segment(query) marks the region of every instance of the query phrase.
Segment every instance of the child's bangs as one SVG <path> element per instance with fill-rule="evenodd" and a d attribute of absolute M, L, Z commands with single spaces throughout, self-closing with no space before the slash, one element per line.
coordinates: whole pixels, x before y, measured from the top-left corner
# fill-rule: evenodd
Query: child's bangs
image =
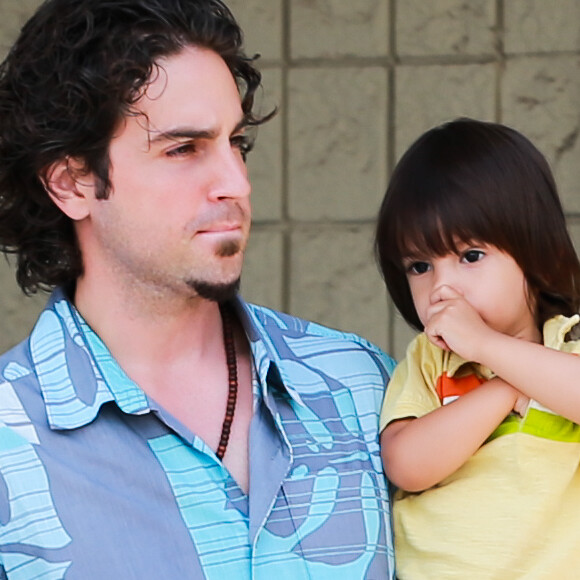
<path fill-rule="evenodd" d="M 444 207 L 437 207 L 427 208 L 422 211 L 411 212 L 403 219 L 398 221 L 396 240 L 397 247 L 400 259 L 410 256 L 441 256 L 451 253 L 459 253 L 458 244 L 463 243 L 467 244 L 477 241 L 481 243 L 487 241 L 491 234 L 486 229 L 482 216 L 471 216 L 463 200 L 458 203 L 446 203 Z"/>

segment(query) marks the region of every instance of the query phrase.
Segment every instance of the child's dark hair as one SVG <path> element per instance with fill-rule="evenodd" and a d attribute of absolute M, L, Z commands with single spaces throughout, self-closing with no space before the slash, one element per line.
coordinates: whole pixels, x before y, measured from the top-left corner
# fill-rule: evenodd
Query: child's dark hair
<path fill-rule="evenodd" d="M 412 299 L 402 260 L 411 250 L 438 256 L 457 251 L 457 242 L 490 244 L 512 256 L 525 275 L 531 295 L 537 306 L 537 322 L 540 329 L 546 320 L 557 314 L 571 316 L 580 310 L 580 264 L 569 235 L 552 173 L 545 158 L 529 140 L 516 131 L 503 125 L 467 119 L 459 119 L 430 130 L 421 136 L 405 153 L 395 168 L 379 213 L 375 241 L 376 256 L 390 295 L 405 320 L 416 329 L 423 330 Z"/>

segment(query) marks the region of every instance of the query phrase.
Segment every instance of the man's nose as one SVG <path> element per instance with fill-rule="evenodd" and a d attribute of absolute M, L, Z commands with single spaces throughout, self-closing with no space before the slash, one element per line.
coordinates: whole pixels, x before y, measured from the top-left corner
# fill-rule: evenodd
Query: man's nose
<path fill-rule="evenodd" d="M 213 165 L 213 177 L 210 196 L 214 199 L 235 198 L 242 198 L 250 195 L 251 188 L 246 165 L 239 152 L 236 148 L 226 147 L 216 158 Z"/>

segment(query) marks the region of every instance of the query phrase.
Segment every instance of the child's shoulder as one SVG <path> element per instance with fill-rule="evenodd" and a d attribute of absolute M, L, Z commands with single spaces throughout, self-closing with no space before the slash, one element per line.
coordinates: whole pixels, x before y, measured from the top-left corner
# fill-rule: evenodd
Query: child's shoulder
<path fill-rule="evenodd" d="M 570 317 L 559 315 L 553 317 L 544 323 L 543 332 L 543 340 L 545 346 L 560 351 L 580 354 L 580 315 L 577 314 Z"/>
<path fill-rule="evenodd" d="M 446 352 L 438 346 L 432 343 L 424 332 L 420 332 L 410 341 L 407 347 L 405 358 L 415 358 L 421 360 L 438 360 L 444 357 Z"/>

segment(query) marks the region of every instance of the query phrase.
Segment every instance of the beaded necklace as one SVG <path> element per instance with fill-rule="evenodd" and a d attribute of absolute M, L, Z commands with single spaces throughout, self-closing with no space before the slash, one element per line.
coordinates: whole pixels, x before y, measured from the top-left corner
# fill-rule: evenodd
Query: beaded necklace
<path fill-rule="evenodd" d="M 232 319 L 230 309 L 224 305 L 220 305 L 220 311 L 222 320 L 225 352 L 228 370 L 228 395 L 225 416 L 223 422 L 219 444 L 216 453 L 218 459 L 222 460 L 226 452 L 234 417 L 238 390 L 238 385 L 237 362 L 234 337 Z"/>

